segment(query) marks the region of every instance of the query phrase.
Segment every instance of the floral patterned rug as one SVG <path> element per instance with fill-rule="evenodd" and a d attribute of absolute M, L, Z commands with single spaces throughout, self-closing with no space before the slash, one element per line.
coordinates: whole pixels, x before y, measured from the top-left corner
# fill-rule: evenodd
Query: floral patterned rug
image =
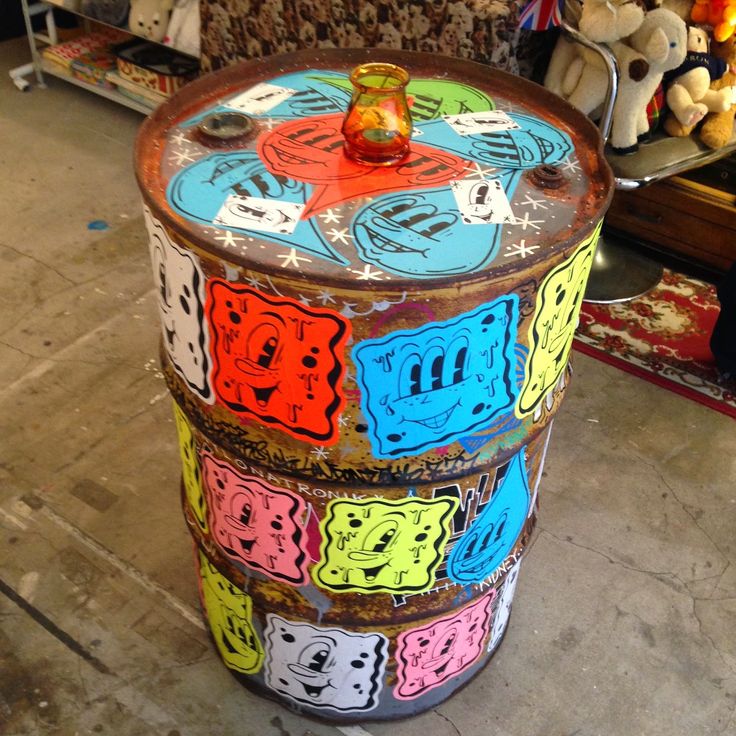
<path fill-rule="evenodd" d="M 736 385 L 719 384 L 715 362 L 709 347 L 709 339 L 719 311 L 719 305 L 713 285 L 665 269 L 663 278 L 655 289 L 643 296 L 625 303 L 604 305 L 584 302 L 574 344 L 577 350 L 673 391 L 732 417 L 736 418 Z"/>

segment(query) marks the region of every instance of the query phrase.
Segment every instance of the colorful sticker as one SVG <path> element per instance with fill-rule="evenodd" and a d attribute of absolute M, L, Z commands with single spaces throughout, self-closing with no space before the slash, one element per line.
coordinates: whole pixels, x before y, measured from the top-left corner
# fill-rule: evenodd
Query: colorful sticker
<path fill-rule="evenodd" d="M 397 684 L 393 693 L 398 700 L 410 700 L 421 696 L 455 677 L 470 667 L 483 654 L 483 643 L 489 632 L 490 609 L 495 590 L 455 614 L 437 620 L 428 625 L 400 633 L 397 639 Z"/>
<path fill-rule="evenodd" d="M 208 532 L 207 515 L 207 508 L 203 491 L 201 473 L 198 460 L 194 434 L 187 418 L 175 401 L 173 407 L 179 443 L 180 454 L 182 462 L 182 477 L 184 485 L 186 498 L 190 509 L 200 529 L 204 532 Z"/>
<path fill-rule="evenodd" d="M 443 118 L 458 135 L 469 135 L 507 130 L 520 129 L 519 123 L 513 120 L 508 113 L 498 110 L 448 116 Z"/>
<path fill-rule="evenodd" d="M 540 285 L 535 316 L 528 330 L 529 351 L 526 366 L 524 383 L 516 410 L 517 416 L 522 417 L 533 412 L 548 391 L 554 387 L 565 369 L 575 332 L 598 237 L 602 223 L 598 223 L 594 233 L 578 249 L 573 256 L 552 270 L 544 279 Z"/>
<path fill-rule="evenodd" d="M 389 641 L 380 633 L 363 634 L 348 632 L 341 629 L 319 627 L 304 623 L 290 622 L 274 614 L 268 614 L 265 635 L 268 651 L 264 671 L 266 684 L 280 695 L 299 704 L 341 713 L 370 711 L 378 705 L 378 698 L 382 689 Z"/>
<path fill-rule="evenodd" d="M 321 562 L 311 571 L 316 584 L 337 592 L 377 592 L 398 593 L 421 592 L 433 587 L 436 570 L 442 558 L 446 542 L 450 534 L 450 520 L 457 505 L 457 499 L 442 498 L 430 500 L 412 497 L 397 500 L 371 499 L 352 500 L 336 499 L 327 505 L 327 515 L 321 525 L 322 533 Z"/>
<path fill-rule="evenodd" d="M 490 110 L 494 110 L 494 103 L 487 94 L 471 86 L 444 79 L 412 78 L 407 86 L 406 91 L 413 121 L 418 122 L 436 119 L 446 115 L 457 115 Z M 348 78 L 335 75 L 328 77 L 321 73 L 315 77 L 344 90 L 348 96 L 348 101 L 353 88 Z M 341 108 L 344 112 L 347 103 Z"/>
<path fill-rule="evenodd" d="M 460 157 L 504 168 L 519 169 L 528 169 L 544 164 L 553 164 L 565 159 L 573 149 L 572 141 L 566 133 L 537 117 L 509 112 L 508 117 L 519 127 L 500 130 L 494 130 L 472 134 L 459 134 L 445 119 L 423 123 L 418 126 L 422 132 L 422 142 L 448 152 L 456 153 Z"/>
<path fill-rule="evenodd" d="M 149 236 L 149 247 L 158 297 L 158 302 L 164 345 L 175 370 L 184 380 L 191 390 L 209 404 L 214 400 L 209 380 L 210 369 L 208 335 L 204 327 L 204 277 L 199 260 L 194 254 L 178 246 L 170 240 L 162 224 L 153 217 L 148 209 L 144 206 L 144 216 Z"/>
<path fill-rule="evenodd" d="M 521 564 L 521 560 L 519 560 L 508 573 L 505 581 L 502 586 L 494 608 L 491 631 L 491 635 L 488 647 L 489 652 L 493 650 L 499 643 L 507 626 L 513 599 L 515 592 Z"/>
<path fill-rule="evenodd" d="M 523 528 L 529 510 L 530 496 L 525 460 L 525 448 L 521 449 L 509 463 L 497 469 L 491 501 L 485 505 L 481 514 L 474 519 L 468 530 L 453 546 L 447 561 L 448 576 L 455 582 L 464 585 L 480 583 L 492 575 L 513 548 Z"/>
<path fill-rule="evenodd" d="M 235 588 L 209 561 L 200 551 L 199 554 L 202 598 L 211 631 L 222 659 L 229 668 L 242 673 L 252 674 L 260 671 L 265 653 L 252 624 L 252 600 L 247 594 Z"/>
<path fill-rule="evenodd" d="M 210 155 L 177 172 L 172 178 L 167 189 L 167 198 L 172 208 L 183 217 L 192 221 L 214 226 L 216 219 L 223 228 L 291 247 L 341 265 L 347 265 L 348 261 L 332 249 L 314 221 L 294 219 L 297 213 L 303 213 L 305 204 L 312 196 L 313 189 L 310 185 L 288 179 L 281 175 L 275 176 L 269 172 L 254 151 L 234 151 Z"/>
<path fill-rule="evenodd" d="M 344 137 L 341 131 L 344 115 L 317 116 L 283 123 L 258 139 L 257 153 L 272 174 L 315 185 L 302 217 L 307 218 L 322 210 L 355 198 L 372 196 L 391 191 L 424 188 L 446 184 L 462 175 L 467 169 L 469 163 L 456 156 L 419 143 L 413 143 L 409 154 L 399 165 L 388 167 L 368 167 L 354 161 L 343 154 Z"/>
<path fill-rule="evenodd" d="M 428 324 L 417 330 L 397 331 L 379 339 L 362 341 L 352 350 L 357 369 L 357 382 L 361 389 L 361 405 L 369 425 L 368 434 L 376 457 L 401 457 L 443 445 L 488 425 L 494 418 L 513 407 L 518 391 L 514 373 L 514 349 L 518 319 L 518 296 L 511 294 L 446 322 Z"/>
<path fill-rule="evenodd" d="M 353 239 L 361 259 L 393 273 L 423 278 L 474 272 L 488 265 L 497 256 L 500 245 L 501 225 L 496 223 L 498 212 L 511 213 L 507 197 L 511 196 L 519 180 L 519 172 L 503 172 L 488 181 L 468 182 L 465 190 L 461 187 L 456 195 L 451 188 L 379 197 L 357 212 L 352 223 Z M 499 196 L 503 198 L 506 207 L 499 207 Z M 456 182 L 452 186 L 463 185 L 467 182 Z"/>
<path fill-rule="evenodd" d="M 307 508 L 303 500 L 288 490 L 277 488 L 256 477 L 242 475 L 226 463 L 219 461 L 208 453 L 202 455 L 204 481 L 209 494 L 211 519 L 214 539 L 229 557 L 278 581 L 297 586 L 308 582 L 307 566 L 306 534 L 301 521 Z"/>
<path fill-rule="evenodd" d="M 212 334 L 213 382 L 218 400 L 235 412 L 255 418 L 263 424 L 284 430 L 296 438 L 328 445 L 337 442 L 337 418 L 345 402 L 342 386 L 344 370 L 344 349 L 350 333 L 350 322 L 333 310 L 308 307 L 293 299 L 270 297 L 246 286 L 236 285 L 220 279 L 208 281 L 208 318 Z"/>

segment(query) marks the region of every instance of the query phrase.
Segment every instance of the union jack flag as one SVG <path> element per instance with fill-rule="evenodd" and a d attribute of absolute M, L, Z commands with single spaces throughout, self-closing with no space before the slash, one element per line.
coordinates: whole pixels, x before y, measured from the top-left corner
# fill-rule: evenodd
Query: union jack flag
<path fill-rule="evenodd" d="M 561 11 L 563 0 L 531 0 L 531 2 L 524 7 L 519 17 L 519 26 L 524 29 L 538 31 L 542 31 L 560 25 L 561 15 Z"/>

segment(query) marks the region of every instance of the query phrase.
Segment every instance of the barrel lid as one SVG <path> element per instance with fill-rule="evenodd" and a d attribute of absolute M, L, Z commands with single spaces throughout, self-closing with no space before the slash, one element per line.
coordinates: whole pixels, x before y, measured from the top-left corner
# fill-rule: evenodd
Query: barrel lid
<path fill-rule="evenodd" d="M 136 146 L 136 171 L 145 200 L 155 216 L 196 247 L 238 267 L 321 283 L 350 283 L 352 288 L 370 288 L 380 281 L 382 289 L 406 289 L 408 284 L 472 280 L 521 270 L 579 242 L 602 217 L 612 197 L 613 177 L 603 155 L 598 131 L 586 116 L 533 82 L 471 62 L 422 53 L 369 49 L 304 51 L 245 62 L 205 76 L 185 87 L 144 122 Z M 342 152 L 340 126 L 351 95 L 350 70 L 367 61 L 384 61 L 405 67 L 411 75 L 408 93 L 414 124 L 411 156 L 399 166 L 369 167 L 348 161 Z"/>

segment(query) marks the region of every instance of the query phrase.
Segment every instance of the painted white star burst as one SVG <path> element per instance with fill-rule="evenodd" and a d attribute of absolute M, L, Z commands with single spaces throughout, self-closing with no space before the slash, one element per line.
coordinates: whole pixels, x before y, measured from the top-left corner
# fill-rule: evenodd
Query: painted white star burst
<path fill-rule="evenodd" d="M 579 161 L 575 159 L 569 158 L 560 164 L 560 167 L 564 170 L 572 173 L 576 173 L 581 171 L 581 167 Z"/>
<path fill-rule="evenodd" d="M 338 224 L 343 219 L 343 215 L 339 215 L 332 209 L 328 209 L 323 213 L 317 215 L 322 220 L 324 224 L 328 224 L 333 223 Z"/>
<path fill-rule="evenodd" d="M 306 297 L 301 294 L 299 294 L 299 302 L 304 305 L 309 306 L 310 305 L 312 300 Z"/>
<path fill-rule="evenodd" d="M 343 414 L 338 417 L 338 422 L 339 426 L 343 427 L 348 425 L 349 421 L 349 417 Z"/>
<path fill-rule="evenodd" d="M 237 243 L 245 239 L 234 235 L 230 230 L 225 230 L 223 235 L 218 236 L 214 236 L 214 240 L 221 241 L 224 247 L 237 247 Z"/>
<path fill-rule="evenodd" d="M 515 243 L 507 246 L 504 256 L 506 257 L 519 256 L 524 259 L 528 255 L 530 255 L 540 247 L 538 246 L 526 246 L 525 239 L 521 239 L 519 244 Z"/>
<path fill-rule="evenodd" d="M 314 456 L 316 460 L 327 459 L 328 453 L 324 446 L 318 446 L 312 450 L 310 454 Z"/>
<path fill-rule="evenodd" d="M 322 306 L 326 306 L 329 303 L 336 303 L 335 299 L 332 296 L 328 291 L 324 290 L 317 295 L 317 299 L 321 302 Z"/>
<path fill-rule="evenodd" d="M 464 168 L 464 170 L 468 172 L 466 178 L 471 179 L 478 178 L 483 179 L 494 173 L 495 169 L 492 167 L 482 167 L 479 163 L 475 162 L 470 166 Z"/>
<path fill-rule="evenodd" d="M 366 264 L 362 271 L 353 269 L 349 269 L 352 273 L 356 274 L 358 280 L 383 280 L 379 277 L 384 273 L 378 270 L 373 271 L 371 266 L 368 264 Z"/>
<path fill-rule="evenodd" d="M 532 197 L 527 193 L 524 200 L 518 206 L 531 206 L 533 211 L 535 211 L 539 208 L 544 210 L 548 209 L 547 205 L 549 202 L 549 200 L 543 199 L 536 199 Z"/>
<path fill-rule="evenodd" d="M 352 239 L 354 237 L 348 233 L 346 228 L 338 231 L 335 227 L 325 233 L 331 237 L 331 243 L 339 242 L 346 245 L 348 244 L 348 238 Z"/>
<path fill-rule="evenodd" d="M 252 275 L 246 279 L 246 283 L 247 283 L 254 288 L 259 290 L 263 290 L 264 286 L 259 280 L 256 276 Z"/>
<path fill-rule="evenodd" d="M 285 268 L 289 266 L 293 266 L 298 269 L 300 268 L 299 261 L 310 263 L 311 259 L 304 257 L 297 256 L 295 248 L 291 248 L 288 254 L 278 254 L 277 257 L 283 259 L 282 268 Z"/>
<path fill-rule="evenodd" d="M 512 225 L 520 225 L 525 232 L 528 226 L 536 230 L 540 230 L 540 225 L 544 224 L 544 220 L 531 220 L 529 217 L 529 213 L 525 211 L 523 218 L 516 217 Z"/>
<path fill-rule="evenodd" d="M 191 156 L 192 151 L 185 149 L 181 151 L 172 152 L 172 157 L 171 155 L 168 162 L 178 166 L 182 166 L 187 162 L 194 162 L 195 158 Z"/>
<path fill-rule="evenodd" d="M 171 141 L 176 144 L 181 146 L 185 143 L 187 139 L 182 131 L 178 131 L 175 135 L 171 137 Z"/>

